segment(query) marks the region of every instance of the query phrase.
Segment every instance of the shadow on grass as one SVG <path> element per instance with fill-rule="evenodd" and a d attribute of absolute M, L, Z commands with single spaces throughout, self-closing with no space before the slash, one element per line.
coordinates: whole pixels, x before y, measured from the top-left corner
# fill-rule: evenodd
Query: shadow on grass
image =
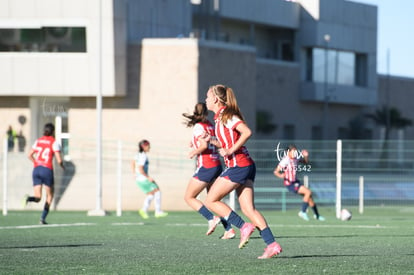
<path fill-rule="evenodd" d="M 63 244 L 59 245 L 46 245 L 28 246 L 19 246 L 1 247 L 0 245 L 0 249 L 28 249 L 45 248 L 57 248 L 61 247 L 61 248 L 80 247 L 88 247 L 101 246 L 104 244 Z"/>

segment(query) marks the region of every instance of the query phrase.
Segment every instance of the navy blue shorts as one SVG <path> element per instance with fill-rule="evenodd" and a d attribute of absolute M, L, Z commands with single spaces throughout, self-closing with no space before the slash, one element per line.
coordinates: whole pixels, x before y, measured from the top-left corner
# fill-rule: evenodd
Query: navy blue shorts
<path fill-rule="evenodd" d="M 295 181 L 290 183 L 291 184 L 286 186 L 289 191 L 293 193 L 297 194 L 300 187 L 300 186 L 304 185 L 298 180 Z"/>
<path fill-rule="evenodd" d="M 53 187 L 54 183 L 54 181 L 53 170 L 45 167 L 43 166 L 38 166 L 33 169 L 32 177 L 33 181 L 33 185 L 39 185 L 43 184 L 50 187 Z"/>
<path fill-rule="evenodd" d="M 256 173 L 256 167 L 254 163 L 253 164 L 245 167 L 237 167 L 239 166 L 226 168 L 220 176 L 221 177 L 225 178 L 235 183 L 244 184 L 245 184 L 247 180 L 252 180 L 250 181 L 254 182 Z"/>
<path fill-rule="evenodd" d="M 221 165 L 218 166 L 210 168 L 201 167 L 196 170 L 193 176 L 195 178 L 203 182 L 207 182 L 208 183 L 212 182 L 222 173 L 222 169 Z"/>

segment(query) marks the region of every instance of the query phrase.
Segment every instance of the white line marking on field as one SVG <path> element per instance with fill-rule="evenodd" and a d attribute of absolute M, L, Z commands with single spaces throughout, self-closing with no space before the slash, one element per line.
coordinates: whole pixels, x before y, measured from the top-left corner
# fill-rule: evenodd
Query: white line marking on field
<path fill-rule="evenodd" d="M 133 223 L 129 223 L 126 222 L 122 223 L 113 223 L 111 224 L 117 226 L 130 225 L 144 225 L 144 224 L 143 222 Z"/>
<path fill-rule="evenodd" d="M 183 227 L 188 226 L 206 226 L 207 228 L 208 224 L 207 223 L 203 224 L 194 224 L 178 223 L 172 224 L 169 223 L 165 225 L 168 226 L 185 226 Z"/>
<path fill-rule="evenodd" d="M 276 224 L 278 225 L 273 224 L 269 224 L 269 227 L 284 227 L 305 228 L 354 228 L 373 229 L 377 229 L 382 228 L 380 229 L 389 228 L 398 228 L 396 227 L 385 226 L 375 225 L 353 225 L 349 224 L 339 225 L 321 225 L 323 224 L 308 225 L 302 224 L 304 225 L 298 225 Z M 177 223 L 173 224 L 169 223 L 170 224 L 166 224 L 166 226 L 175 226 L 179 227 L 184 226 L 207 226 L 207 224 L 193 224 Z"/>
<path fill-rule="evenodd" d="M 83 226 L 89 226 L 96 225 L 96 223 L 75 223 L 71 224 L 56 224 L 38 225 L 31 225 L 13 226 L 1 226 L 0 229 L 22 229 L 41 228 L 60 227 Z"/>
<path fill-rule="evenodd" d="M 273 227 L 281 228 L 285 227 L 296 228 L 349 228 L 372 229 L 399 228 L 396 226 L 382 226 L 378 224 L 376 225 L 358 225 L 346 224 L 340 225 L 306 224 L 269 224 L 269 227 Z M 36 225 L 32 225 L 10 226 L 0 226 L 0 230 L 15 229 L 27 229 L 38 228 L 65 227 L 86 226 L 90 226 L 97 225 L 97 223 L 74 223 L 72 224 L 58 224 Z M 208 223 L 168 223 L 164 226 L 185 227 L 189 226 L 194 227 L 206 227 Z M 144 222 L 123 222 L 119 223 L 111 223 L 111 225 L 116 226 L 145 226 Z"/>
<path fill-rule="evenodd" d="M 364 228 L 368 229 L 391 228 L 398 228 L 395 226 L 392 227 L 388 226 L 380 226 L 379 224 L 375 225 L 355 225 L 351 224 L 335 225 L 325 225 L 321 224 L 315 225 L 308 224 L 310 225 L 291 225 L 279 224 L 275 225 L 273 224 L 268 225 L 271 227 L 293 227 L 302 228 L 300 227 L 307 228 L 305 227 L 312 228 Z"/>

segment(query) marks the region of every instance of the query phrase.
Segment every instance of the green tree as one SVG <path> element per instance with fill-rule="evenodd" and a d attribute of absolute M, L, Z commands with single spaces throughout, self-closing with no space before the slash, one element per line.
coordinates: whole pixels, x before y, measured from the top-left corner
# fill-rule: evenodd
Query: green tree
<path fill-rule="evenodd" d="M 385 140 L 388 140 L 392 129 L 403 129 L 407 127 L 412 125 L 412 120 L 405 118 L 401 115 L 400 111 L 394 107 L 388 108 L 387 106 L 383 106 L 381 109 L 377 109 L 374 114 L 366 114 L 367 118 L 372 119 L 376 124 L 376 125 L 385 127 Z"/>
<path fill-rule="evenodd" d="M 260 133 L 269 134 L 273 132 L 276 128 L 276 124 L 275 126 L 271 121 L 272 121 L 272 116 L 269 112 L 265 111 L 257 111 L 256 116 L 256 131 Z"/>
<path fill-rule="evenodd" d="M 393 107 L 390 108 L 384 105 L 382 108 L 376 110 L 374 114 L 366 114 L 367 118 L 372 119 L 376 125 L 385 127 L 385 135 L 384 139 L 383 146 L 380 158 L 380 166 L 384 167 L 388 166 L 388 154 L 389 140 L 390 134 L 393 129 L 403 129 L 407 127 L 412 125 L 412 120 L 409 119 L 402 116 L 400 112 L 397 108 Z"/>

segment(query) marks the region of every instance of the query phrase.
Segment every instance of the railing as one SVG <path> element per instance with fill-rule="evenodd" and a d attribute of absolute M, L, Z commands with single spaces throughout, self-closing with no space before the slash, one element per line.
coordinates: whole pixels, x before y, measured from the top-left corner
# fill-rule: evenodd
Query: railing
<path fill-rule="evenodd" d="M 374 141 L 342 140 L 342 204 L 347 207 L 358 207 L 360 195 L 359 179 L 362 175 L 364 182 L 363 196 L 365 205 L 386 205 L 399 206 L 412 205 L 414 201 L 414 141 Z M 284 147 L 291 143 L 295 143 L 299 150 L 306 149 L 310 152 L 310 168 L 300 173 L 301 178 L 307 175 L 316 203 L 335 208 L 336 201 L 337 161 L 337 141 L 286 141 L 250 140 L 247 145 L 249 151 L 256 163 L 257 171 L 255 183 L 255 206 L 260 209 L 276 209 L 285 210 L 293 207 L 298 208 L 302 200 L 300 196 L 288 192 L 281 180 L 273 175 L 273 171 L 278 163 Z M 77 140 L 72 137 L 67 146 L 67 168 L 63 174 L 57 167 L 55 177 L 57 181 L 55 203 L 57 209 L 80 209 L 91 210 L 95 204 L 96 161 L 95 140 Z M 162 187 L 165 209 L 189 209 L 183 199 L 186 186 L 194 170 L 194 161 L 187 158 L 188 146 L 180 142 L 175 143 L 169 140 L 153 141 L 150 156 L 150 170 Z M 126 210 L 139 208 L 143 196 L 134 183 L 129 163 L 138 146 L 134 143 L 123 143 L 122 152 L 118 152 L 119 141 L 103 140 L 103 200 L 105 209 L 115 209 L 119 207 Z M 0 177 L 2 181 L 2 200 L 9 203 L 10 209 L 20 208 L 20 200 L 25 191 L 31 193 L 31 165 L 24 153 L 6 153 L 10 162 L 8 165 L 2 148 Z M 76 196 L 77 203 L 73 204 L 72 196 Z M 116 193 L 122 190 L 122 196 Z M 119 181 L 122 187 L 117 186 Z M 117 200 L 122 199 L 122 204 Z"/>

